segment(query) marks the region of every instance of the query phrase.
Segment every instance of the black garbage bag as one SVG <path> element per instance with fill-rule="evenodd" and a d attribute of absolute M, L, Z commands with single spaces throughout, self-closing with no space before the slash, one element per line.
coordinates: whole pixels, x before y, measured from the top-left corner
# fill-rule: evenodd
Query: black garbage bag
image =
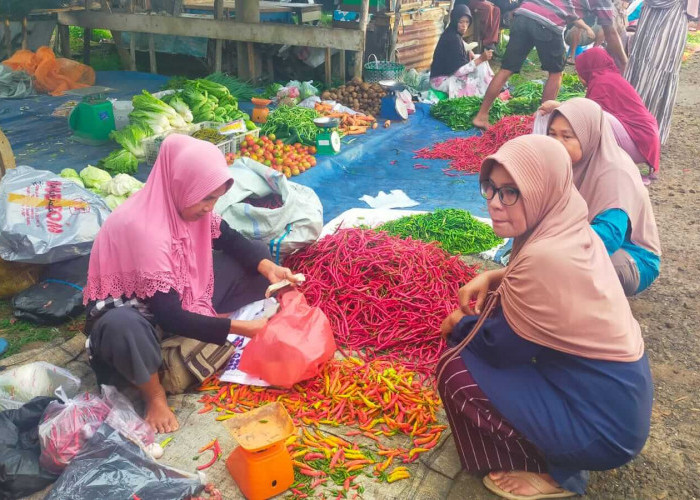
<path fill-rule="evenodd" d="M 49 397 L 37 397 L 26 403 L 21 408 L 0 412 L 0 500 L 5 500 L 21 498 L 41 490 L 56 480 L 57 476 L 43 469 L 39 464 L 40 448 L 38 433 L 38 427 L 43 413 L 48 404 L 56 398 Z"/>
<path fill-rule="evenodd" d="M 204 487 L 195 475 L 186 473 L 157 463 L 138 446 L 125 438 L 117 431 L 107 424 L 103 424 L 81 449 L 62 473 L 44 500 L 132 500 L 135 496 L 145 500 L 175 500 L 197 495 Z"/>
<path fill-rule="evenodd" d="M 65 261 L 50 264 L 42 274 L 42 280 L 14 296 L 12 300 L 13 313 L 15 317 L 41 325 L 57 325 L 82 314 L 84 310 L 83 301 L 83 288 L 87 281 L 87 273 L 89 261 L 89 255 Z"/>

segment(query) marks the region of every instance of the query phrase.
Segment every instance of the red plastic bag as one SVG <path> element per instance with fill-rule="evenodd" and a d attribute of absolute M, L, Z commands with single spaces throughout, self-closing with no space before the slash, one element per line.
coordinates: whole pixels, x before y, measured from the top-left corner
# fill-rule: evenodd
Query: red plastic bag
<path fill-rule="evenodd" d="M 293 290 L 285 293 L 280 297 L 280 311 L 270 319 L 265 328 L 250 341 L 245 348 L 239 367 L 242 371 L 262 379 L 273 385 L 284 387 L 290 387 L 297 382 L 311 378 L 317 375 L 322 364 L 333 356 L 336 346 L 329 321 L 320 308 L 309 306 L 301 292 Z"/>

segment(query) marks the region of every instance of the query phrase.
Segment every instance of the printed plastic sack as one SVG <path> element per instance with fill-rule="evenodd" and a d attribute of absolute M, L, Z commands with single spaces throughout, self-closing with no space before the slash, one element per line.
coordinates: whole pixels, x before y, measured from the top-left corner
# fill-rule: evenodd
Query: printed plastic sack
<path fill-rule="evenodd" d="M 62 178 L 52 172 L 37 170 L 27 166 L 20 166 L 7 172 L 0 182 L 0 258 L 5 260 L 44 264 L 66 260 L 89 253 L 94 239 L 110 211 L 102 198 L 68 179 Z"/>
<path fill-rule="evenodd" d="M 13 313 L 14 317 L 42 325 L 57 325 L 79 316 L 84 312 L 83 297 L 83 288 L 87 281 L 87 274 L 89 262 L 89 256 L 83 256 L 75 259 L 52 264 L 45 268 L 41 282 L 30 287 L 14 296 L 12 300 Z"/>
<path fill-rule="evenodd" d="M 329 321 L 320 308 L 309 306 L 301 293 L 294 290 L 282 294 L 280 299 L 281 307 L 278 313 L 269 320 L 265 328 L 257 334 L 247 345 L 240 362 L 240 369 L 252 376 L 258 377 L 276 386 L 289 387 L 300 381 L 314 377 L 319 373 L 321 365 L 333 356 L 336 346 Z"/>
<path fill-rule="evenodd" d="M 312 189 L 289 181 L 283 174 L 248 158 L 243 158 L 235 161 L 230 170 L 235 182 L 231 188 L 216 204 L 215 209 L 229 225 L 250 239 L 260 240 L 270 244 L 273 256 L 279 260 L 280 255 L 285 255 L 313 243 L 319 237 L 323 224 L 323 208 L 320 200 Z M 257 207 L 245 201 L 257 198 L 265 198 L 277 194 L 281 199 L 282 206 L 275 208 Z"/>
<path fill-rule="evenodd" d="M 110 413 L 110 407 L 102 398 L 88 393 L 84 393 L 72 399 L 68 398 L 60 388 L 55 392 L 61 401 L 55 401 L 50 404 L 44 413 L 43 420 L 39 427 L 39 435 L 41 446 L 40 464 L 47 470 L 59 475 L 90 438 L 91 439 Z"/>
<path fill-rule="evenodd" d="M 47 397 L 36 398 L 19 408 L 0 412 L 0 500 L 24 498 L 42 489 L 56 480 L 56 476 L 41 468 L 39 462 L 40 448 L 38 436 L 38 426 L 45 408 L 54 399 Z"/>
<path fill-rule="evenodd" d="M 53 396 L 58 387 L 62 387 L 67 397 L 72 397 L 77 394 L 81 384 L 81 380 L 66 369 L 41 361 L 37 361 L 0 372 L 0 409 L 15 409 L 20 407 L 25 403 L 38 396 Z"/>
<path fill-rule="evenodd" d="M 138 446 L 122 436 L 120 432 L 105 423 L 96 432 L 65 469 L 44 500 L 122 500 L 139 498 L 146 500 L 172 500 L 188 498 L 197 494 L 204 488 L 197 476 L 162 465 L 154 461 Z"/>

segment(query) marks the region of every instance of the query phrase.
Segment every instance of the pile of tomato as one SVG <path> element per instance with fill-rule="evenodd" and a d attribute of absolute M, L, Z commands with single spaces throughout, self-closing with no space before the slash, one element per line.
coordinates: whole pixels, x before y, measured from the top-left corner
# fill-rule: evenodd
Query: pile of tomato
<path fill-rule="evenodd" d="M 317 149 L 313 146 L 305 146 L 299 143 L 287 145 L 273 135 L 257 138 L 248 134 L 240 146 L 240 150 L 236 153 L 226 153 L 227 164 L 232 164 L 236 158 L 247 157 L 264 164 L 282 173 L 288 178 L 302 173 L 317 164 L 314 155 Z"/>

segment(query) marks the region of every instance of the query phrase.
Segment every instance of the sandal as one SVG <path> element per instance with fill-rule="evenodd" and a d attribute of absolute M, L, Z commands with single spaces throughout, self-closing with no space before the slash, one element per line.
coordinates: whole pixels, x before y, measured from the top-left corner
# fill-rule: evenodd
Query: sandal
<path fill-rule="evenodd" d="M 537 490 L 539 493 L 532 495 L 519 495 L 508 492 L 502 489 L 490 478 L 488 474 L 483 478 L 483 482 L 486 488 L 500 497 L 512 500 L 531 500 L 557 498 L 564 498 L 576 496 L 576 493 L 560 488 L 556 488 L 556 491 L 549 493 L 542 493 L 549 488 L 553 488 L 551 484 L 544 480 L 534 473 L 522 471 L 513 471 L 506 473 L 512 476 L 518 477 L 524 480 Z"/>

